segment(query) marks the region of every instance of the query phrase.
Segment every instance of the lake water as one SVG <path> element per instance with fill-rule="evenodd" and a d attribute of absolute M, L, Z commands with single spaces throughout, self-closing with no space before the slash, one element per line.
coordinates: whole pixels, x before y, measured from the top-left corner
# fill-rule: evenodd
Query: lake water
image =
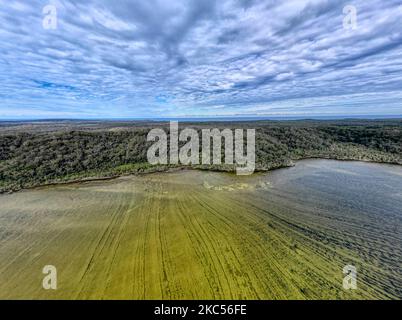
<path fill-rule="evenodd" d="M 121 178 L 109 181 L 90 182 L 43 188 L 0 196 L 0 298 L 134 299 L 374 299 L 402 298 L 402 167 L 369 163 L 322 160 L 304 160 L 297 163 L 295 167 L 244 177 L 231 174 L 201 171 L 182 171 Z M 58 290 L 48 292 L 42 288 L 42 267 L 53 264 L 58 270 Z M 357 290 L 343 290 L 343 268 L 348 264 L 357 268 Z"/>

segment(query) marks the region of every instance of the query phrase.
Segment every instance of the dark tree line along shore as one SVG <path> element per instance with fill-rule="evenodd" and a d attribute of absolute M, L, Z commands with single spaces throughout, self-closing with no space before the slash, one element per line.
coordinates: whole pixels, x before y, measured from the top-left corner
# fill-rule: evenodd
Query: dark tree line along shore
<path fill-rule="evenodd" d="M 147 150 L 152 143 L 147 141 L 147 135 L 150 129 L 160 126 L 168 131 L 168 124 L 151 122 L 49 121 L 44 122 L 0 123 L 0 192 L 16 191 L 25 188 L 47 184 L 72 181 L 88 178 L 114 177 L 121 175 L 165 170 L 171 166 L 152 166 L 147 163 Z M 292 161 L 307 158 L 320 158 L 369 161 L 384 163 L 402 164 L 402 120 L 343 120 L 341 121 L 279 121 L 195 123 L 181 123 L 181 127 L 190 127 L 200 130 L 204 128 L 234 129 L 241 128 L 256 128 L 256 170 L 267 170 L 292 165 Z M 200 166 L 199 169 L 232 171 L 235 167 L 221 166 Z"/>

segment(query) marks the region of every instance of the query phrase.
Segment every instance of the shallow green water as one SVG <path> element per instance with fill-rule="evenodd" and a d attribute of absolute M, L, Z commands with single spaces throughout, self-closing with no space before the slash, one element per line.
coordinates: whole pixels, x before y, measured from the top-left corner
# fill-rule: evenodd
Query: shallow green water
<path fill-rule="evenodd" d="M 295 167 L 247 177 L 215 172 L 185 171 L 121 178 L 110 181 L 93 182 L 41 188 L 0 197 L 0 298 L 85 299 L 333 299 L 373 299 L 402 298 L 402 167 L 356 162 L 344 162 L 324 160 L 299 161 Z M 56 265 L 58 272 L 58 290 L 48 292 L 42 288 L 42 267 L 49 264 Z M 353 265 L 357 268 L 358 290 L 347 291 L 342 287 L 343 275 L 342 270 L 345 265 Z"/>

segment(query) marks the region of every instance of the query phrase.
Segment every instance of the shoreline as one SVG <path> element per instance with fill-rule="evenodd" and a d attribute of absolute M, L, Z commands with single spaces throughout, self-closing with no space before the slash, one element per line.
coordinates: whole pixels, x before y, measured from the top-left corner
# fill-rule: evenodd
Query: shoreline
<path fill-rule="evenodd" d="M 0 191 L 0 196 L 6 195 L 43 188 L 60 186 L 84 183 L 88 182 L 109 181 L 124 177 L 154 174 L 157 173 L 171 173 L 186 170 L 193 170 L 214 172 L 227 173 L 234 173 L 234 171 L 215 168 L 206 168 L 190 166 L 179 166 L 175 167 L 163 167 L 155 168 L 154 170 L 133 172 L 125 174 L 124 173 L 111 176 L 93 177 L 88 177 L 62 181 L 58 181 L 26 187 L 16 190 L 8 190 Z M 345 159 L 340 159 L 328 157 L 302 157 L 304 158 L 290 159 L 288 164 L 284 164 L 265 169 L 261 168 L 256 169 L 253 174 L 261 173 L 265 173 L 281 169 L 292 168 L 299 162 L 307 160 L 323 160 L 347 162 L 356 162 L 389 165 L 402 167 L 402 163 L 382 162 L 372 160 L 352 159 L 347 158 Z"/>

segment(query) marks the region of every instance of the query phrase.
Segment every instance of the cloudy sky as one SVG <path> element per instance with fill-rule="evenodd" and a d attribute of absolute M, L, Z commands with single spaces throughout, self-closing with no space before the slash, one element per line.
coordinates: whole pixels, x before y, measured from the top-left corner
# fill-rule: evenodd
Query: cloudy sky
<path fill-rule="evenodd" d="M 402 0 L 289 0 L 285 1 L 261 0 L 68 0 L 0 0 L 0 118 L 122 118 L 231 116 L 402 115 Z M 57 11 L 57 29 L 49 29 L 48 10 L 43 8 L 50 3 Z M 357 10 L 357 25 L 353 24 L 351 5 Z"/>

